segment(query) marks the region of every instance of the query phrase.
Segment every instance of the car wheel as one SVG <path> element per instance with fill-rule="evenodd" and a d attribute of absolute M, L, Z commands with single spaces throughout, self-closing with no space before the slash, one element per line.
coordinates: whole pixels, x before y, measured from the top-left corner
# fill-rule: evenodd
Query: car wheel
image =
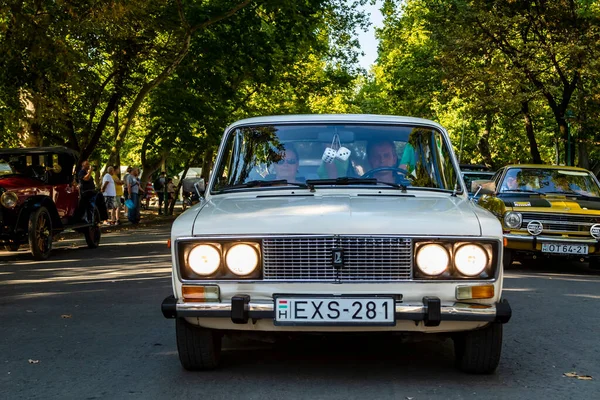
<path fill-rule="evenodd" d="M 509 269 L 512 264 L 514 260 L 514 252 L 510 249 L 506 249 L 506 247 L 503 251 L 503 265 L 504 269 Z"/>
<path fill-rule="evenodd" d="M 15 252 L 19 250 L 20 246 L 19 244 L 15 243 L 9 243 L 4 246 L 5 250 L 8 251 Z"/>
<path fill-rule="evenodd" d="M 88 248 L 96 248 L 99 246 L 101 237 L 101 230 L 99 225 L 100 221 L 100 216 L 98 208 L 94 207 L 93 219 L 92 220 L 92 225 L 87 228 L 85 228 L 84 233 L 85 238 Z"/>
<path fill-rule="evenodd" d="M 597 271 L 600 271 L 600 257 L 590 257 L 589 260 L 589 265 L 590 269 Z"/>
<path fill-rule="evenodd" d="M 176 331 L 177 345 L 180 361 L 183 367 L 187 370 L 207 370 L 216 368 L 219 365 L 221 352 L 221 336 L 217 331 L 191 325 L 182 318 L 177 318 L 176 323 Z"/>
<path fill-rule="evenodd" d="M 28 228 L 28 240 L 31 252 L 35 260 L 44 260 L 48 258 L 52 248 L 52 223 L 50 215 L 48 211 L 45 207 L 40 207 L 31 214 L 30 213 Z"/>
<path fill-rule="evenodd" d="M 457 334 L 454 338 L 455 358 L 457 367 L 464 372 L 476 374 L 490 374 L 494 372 L 498 366 L 501 354 L 502 344 L 502 335 L 503 329 L 502 324 L 494 322 L 484 328 Z"/>

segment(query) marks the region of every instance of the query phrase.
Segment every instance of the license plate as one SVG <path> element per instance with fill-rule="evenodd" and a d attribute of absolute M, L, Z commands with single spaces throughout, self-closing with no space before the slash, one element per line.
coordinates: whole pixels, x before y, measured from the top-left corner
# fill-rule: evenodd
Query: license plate
<path fill-rule="evenodd" d="M 312 297 L 276 296 L 275 301 L 275 325 L 395 325 L 395 301 L 393 297 Z"/>
<path fill-rule="evenodd" d="M 560 244 L 542 243 L 542 252 L 550 253 L 565 254 L 588 254 L 588 245 L 578 245 L 564 244 Z"/>

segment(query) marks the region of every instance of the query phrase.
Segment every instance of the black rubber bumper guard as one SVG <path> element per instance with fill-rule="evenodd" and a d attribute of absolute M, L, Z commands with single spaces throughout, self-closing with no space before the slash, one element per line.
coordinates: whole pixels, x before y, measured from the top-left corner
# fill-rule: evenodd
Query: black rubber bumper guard
<path fill-rule="evenodd" d="M 162 301 L 161 310 L 165 318 L 192 317 L 231 318 L 232 322 L 238 324 L 245 324 L 251 319 L 274 319 L 275 315 L 275 311 L 259 311 L 249 310 L 250 296 L 246 295 L 239 295 L 231 298 L 231 310 L 200 310 L 177 312 L 177 299 L 172 295 Z M 496 308 L 496 316 L 490 319 L 487 315 L 483 318 L 477 315 L 464 316 L 452 314 L 442 314 L 440 298 L 435 297 L 423 297 L 424 312 L 420 313 L 414 313 L 396 312 L 396 320 L 423 321 L 425 326 L 438 326 L 441 321 L 487 321 L 492 322 L 507 323 L 510 319 L 512 315 L 512 310 L 508 301 L 504 299 L 495 304 Z"/>

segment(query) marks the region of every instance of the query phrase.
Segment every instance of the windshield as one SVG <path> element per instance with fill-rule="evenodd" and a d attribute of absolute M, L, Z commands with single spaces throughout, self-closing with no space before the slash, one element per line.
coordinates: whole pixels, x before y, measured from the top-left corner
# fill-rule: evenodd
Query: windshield
<path fill-rule="evenodd" d="M 220 164 L 215 167 L 216 177 L 211 192 L 216 193 L 233 189 L 258 190 L 265 187 L 273 188 L 312 185 L 326 185 L 334 187 L 353 185 L 366 185 L 372 188 L 431 188 L 451 191 L 455 188 L 457 175 L 452 163 L 452 157 L 441 132 L 429 127 L 397 125 L 341 124 L 322 125 L 316 124 L 296 124 L 292 125 L 267 125 L 239 127 L 229 133 Z"/>
<path fill-rule="evenodd" d="M 502 183 L 500 193 L 515 192 L 534 192 L 544 194 L 574 194 L 597 197 L 599 196 L 600 192 L 598 185 L 589 172 L 557 169 L 511 168 L 507 172 Z"/>

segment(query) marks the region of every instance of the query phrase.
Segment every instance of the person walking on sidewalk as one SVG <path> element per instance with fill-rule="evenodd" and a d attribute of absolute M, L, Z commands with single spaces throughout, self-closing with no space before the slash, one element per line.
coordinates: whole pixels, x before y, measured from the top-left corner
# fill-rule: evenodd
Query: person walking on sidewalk
<path fill-rule="evenodd" d="M 159 176 L 154 183 L 154 188 L 157 193 L 158 199 L 158 216 L 163 214 L 162 206 L 164 201 L 166 203 L 165 199 L 166 189 L 166 175 L 164 171 L 162 171 Z"/>
<path fill-rule="evenodd" d="M 131 223 L 135 224 L 139 223 L 140 217 L 139 206 L 140 208 L 140 202 L 139 195 L 144 192 L 140 187 L 140 182 L 138 177 L 139 173 L 139 168 L 133 168 L 127 179 L 127 186 L 129 194 L 130 200 L 132 201 L 131 208 L 128 209 L 128 219 Z"/>
<path fill-rule="evenodd" d="M 115 212 L 116 214 L 115 196 L 116 198 L 116 190 L 114 181 L 112 177 L 114 170 L 112 166 L 109 166 L 104 176 L 103 175 L 101 190 L 104 196 L 105 203 L 109 214 L 109 218 L 108 224 L 113 225 L 116 223 Z"/>
<path fill-rule="evenodd" d="M 123 206 L 123 202 L 122 198 L 124 194 L 124 182 L 120 178 L 118 172 L 118 168 L 114 165 L 113 170 L 112 177 L 115 184 L 116 197 L 115 198 L 115 208 L 116 206 L 115 215 L 115 224 L 118 225 L 120 224 L 120 212 Z"/>

